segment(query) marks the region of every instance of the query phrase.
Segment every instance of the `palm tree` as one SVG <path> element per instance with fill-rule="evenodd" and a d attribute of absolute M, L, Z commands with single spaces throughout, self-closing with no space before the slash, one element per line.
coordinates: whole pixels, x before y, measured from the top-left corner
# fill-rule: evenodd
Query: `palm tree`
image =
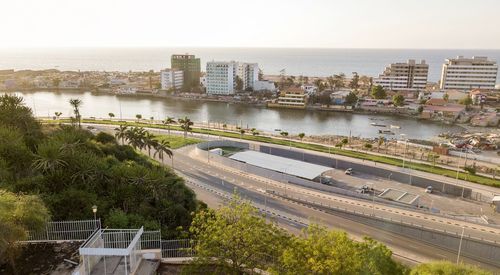
<path fill-rule="evenodd" d="M 121 125 L 117 128 L 115 128 L 115 137 L 121 140 L 122 145 L 124 145 L 124 139 L 128 137 L 127 136 L 128 126 L 124 125 Z"/>
<path fill-rule="evenodd" d="M 154 117 L 152 115 L 150 118 L 151 123 L 152 125 L 154 121 Z"/>
<path fill-rule="evenodd" d="M 56 112 L 54 113 L 57 119 L 59 119 L 59 118 L 62 114 L 62 112 Z"/>
<path fill-rule="evenodd" d="M 181 126 L 181 128 L 184 132 L 184 138 L 188 137 L 187 136 L 187 133 L 193 129 L 191 127 L 194 123 L 186 116 L 183 118 L 178 119 L 178 121 Z"/>
<path fill-rule="evenodd" d="M 143 149 L 145 145 L 145 139 L 146 131 L 141 127 L 133 127 L 126 131 L 126 138 L 131 146 L 135 149 L 140 148 L 138 149 Z"/>
<path fill-rule="evenodd" d="M 168 117 L 163 121 L 163 125 L 164 124 L 167 126 L 168 130 L 168 135 L 170 135 L 170 132 L 171 124 L 175 124 L 176 122 L 174 118 L 172 117 Z"/>
<path fill-rule="evenodd" d="M 244 134 L 245 134 L 245 130 L 244 129 L 240 129 L 240 141 L 242 139 Z"/>
<path fill-rule="evenodd" d="M 288 136 L 288 132 L 284 131 L 283 131 L 279 133 L 281 134 L 280 135 L 286 138 Z"/>
<path fill-rule="evenodd" d="M 63 159 L 63 153 L 61 149 L 57 143 L 46 143 L 48 144 L 43 144 L 38 148 L 38 152 L 32 165 L 37 170 L 43 173 L 53 173 L 57 170 L 61 168 L 65 167 L 69 164 Z"/>
<path fill-rule="evenodd" d="M 137 118 L 137 122 L 138 122 L 142 119 L 142 115 L 140 114 L 136 114 L 135 118 L 136 117 Z"/>
<path fill-rule="evenodd" d="M 156 144 L 154 156 L 155 158 L 157 154 L 159 158 L 162 162 L 163 164 L 164 154 L 165 154 L 171 158 L 173 157 L 173 153 L 170 149 L 170 145 L 169 141 L 163 140 L 160 141 L 156 143 Z"/>
<path fill-rule="evenodd" d="M 348 144 L 349 143 L 349 139 L 347 138 L 343 138 L 341 141 L 341 142 L 343 145 L 344 146 Z"/>
<path fill-rule="evenodd" d="M 302 143 L 303 138 L 305 137 L 305 133 L 299 133 L 298 136 L 300 139 Z"/>
<path fill-rule="evenodd" d="M 157 147 L 158 141 L 155 140 L 155 136 L 148 131 L 145 131 L 145 134 L 143 138 L 143 143 L 145 148 L 147 148 L 148 152 L 148 156 L 151 156 L 151 151 L 152 147 L 153 149 Z"/>
<path fill-rule="evenodd" d="M 80 99 L 70 99 L 69 102 L 72 107 L 73 107 L 73 111 L 75 115 L 75 119 L 78 121 L 78 125 L 80 129 L 81 127 L 81 117 L 79 109 L 80 107 L 83 103 Z"/>
<path fill-rule="evenodd" d="M 115 116 L 115 114 L 110 112 L 109 114 L 108 112 L 108 115 L 110 118 L 111 121 Z"/>
<path fill-rule="evenodd" d="M 380 146 L 385 142 L 383 138 L 380 136 L 377 143 L 377 152 L 380 152 Z"/>

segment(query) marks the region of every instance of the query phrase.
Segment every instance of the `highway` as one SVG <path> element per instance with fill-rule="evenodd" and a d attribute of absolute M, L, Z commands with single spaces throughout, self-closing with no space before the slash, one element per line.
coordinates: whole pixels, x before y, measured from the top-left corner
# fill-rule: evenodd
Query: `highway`
<path fill-rule="evenodd" d="M 441 221 L 437 220 L 433 215 L 402 209 L 358 199 L 348 198 L 284 183 L 272 182 L 223 167 L 207 163 L 207 159 L 201 159 L 193 154 L 193 145 L 174 151 L 174 169 L 185 178 L 187 183 L 196 193 L 200 200 L 215 208 L 219 206 L 236 191 L 244 198 L 249 200 L 263 212 L 267 213 L 275 219 L 280 225 L 294 233 L 298 233 L 300 229 L 310 222 L 315 222 L 336 229 L 344 230 L 356 239 L 360 239 L 364 236 L 369 236 L 387 245 L 394 253 L 396 257 L 407 263 L 414 263 L 446 259 L 452 262 L 456 261 L 458 247 L 452 247 L 444 249 L 403 236 L 385 231 L 354 221 L 345 215 L 340 215 L 333 211 L 321 211 L 310 206 L 271 195 L 265 190 L 270 190 L 291 196 L 327 205 L 333 205 L 344 208 L 391 218 L 395 220 L 400 219 L 418 224 L 424 224 L 431 228 L 442 229 L 453 232 L 461 231 L 461 226 L 468 226 L 466 234 L 474 237 L 500 241 L 500 230 L 478 225 L 439 217 Z M 492 270 L 498 270 L 499 267 L 462 256 L 461 260 L 468 263 L 479 265 Z M 110 132 L 110 126 L 99 127 L 95 128 Z M 165 160 L 166 164 L 170 165 L 170 160 Z"/>

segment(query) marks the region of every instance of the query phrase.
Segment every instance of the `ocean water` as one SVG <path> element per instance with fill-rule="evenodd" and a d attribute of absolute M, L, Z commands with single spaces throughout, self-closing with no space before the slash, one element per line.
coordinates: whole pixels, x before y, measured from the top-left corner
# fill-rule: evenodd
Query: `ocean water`
<path fill-rule="evenodd" d="M 285 69 L 288 75 L 327 76 L 334 74 L 343 73 L 349 76 L 353 71 L 363 75 L 376 76 L 381 73 L 388 64 L 395 62 L 404 62 L 408 59 L 425 59 L 429 66 L 429 81 L 439 81 L 441 68 L 445 59 L 461 55 L 469 57 L 474 56 L 486 56 L 493 60 L 500 61 L 500 50 L 471 50 L 443 49 L 437 50 L 407 49 L 338 49 L 274 48 L 56 48 L 43 48 L 39 49 L 0 49 L 0 69 L 55 69 L 64 70 L 133 71 L 158 70 L 170 67 L 170 55 L 178 53 L 189 53 L 201 58 L 203 71 L 207 61 L 216 60 L 233 60 L 258 63 L 265 74 L 279 74 L 280 70 Z"/>

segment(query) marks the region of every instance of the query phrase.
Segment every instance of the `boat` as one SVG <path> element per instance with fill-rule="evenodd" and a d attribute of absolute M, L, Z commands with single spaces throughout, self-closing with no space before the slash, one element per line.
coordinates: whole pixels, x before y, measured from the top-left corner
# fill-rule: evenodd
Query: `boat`
<path fill-rule="evenodd" d="M 401 126 L 397 125 L 390 125 L 390 128 L 393 129 L 401 129 Z"/>
<path fill-rule="evenodd" d="M 374 123 L 371 123 L 372 126 L 379 127 L 388 127 L 386 125 L 373 122 Z"/>
<path fill-rule="evenodd" d="M 389 130 L 378 130 L 379 134 L 390 135 L 395 135 L 395 133 Z"/>

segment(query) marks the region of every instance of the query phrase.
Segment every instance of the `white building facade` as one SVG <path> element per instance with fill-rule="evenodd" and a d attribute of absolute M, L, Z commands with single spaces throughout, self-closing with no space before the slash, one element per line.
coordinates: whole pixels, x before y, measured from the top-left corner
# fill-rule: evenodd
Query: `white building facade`
<path fill-rule="evenodd" d="M 207 94 L 214 95 L 231 95 L 235 93 L 236 83 L 236 77 L 238 72 L 238 68 L 237 63 L 233 61 L 229 62 L 223 62 L 214 61 L 210 62 L 207 62 L 206 73 L 206 90 Z"/>
<path fill-rule="evenodd" d="M 474 56 L 471 58 L 465 58 L 461 55 L 453 59 L 447 59 L 442 68 L 440 87 L 443 90 L 460 90 L 483 89 L 494 89 L 495 87 L 498 70 L 498 66 L 496 62 L 490 60 L 486 57 L 478 57 Z"/>
<path fill-rule="evenodd" d="M 410 59 L 405 63 L 393 63 L 386 67 L 383 73 L 379 75 L 379 77 L 374 79 L 374 85 L 379 85 L 388 90 L 399 91 L 416 91 L 425 89 L 427 82 L 429 65 L 425 63 L 425 60 L 421 60 L 419 64 L 414 60 Z"/>
<path fill-rule="evenodd" d="M 164 90 L 174 89 L 175 90 L 179 90 L 182 88 L 184 79 L 182 70 L 174 69 L 165 69 L 160 72 L 161 82 L 161 88 Z"/>
<path fill-rule="evenodd" d="M 259 80 L 258 79 L 259 68 L 257 63 L 238 63 L 238 77 L 242 80 L 243 84 L 243 90 L 251 89 L 254 90 L 255 88 L 255 82 Z"/>

